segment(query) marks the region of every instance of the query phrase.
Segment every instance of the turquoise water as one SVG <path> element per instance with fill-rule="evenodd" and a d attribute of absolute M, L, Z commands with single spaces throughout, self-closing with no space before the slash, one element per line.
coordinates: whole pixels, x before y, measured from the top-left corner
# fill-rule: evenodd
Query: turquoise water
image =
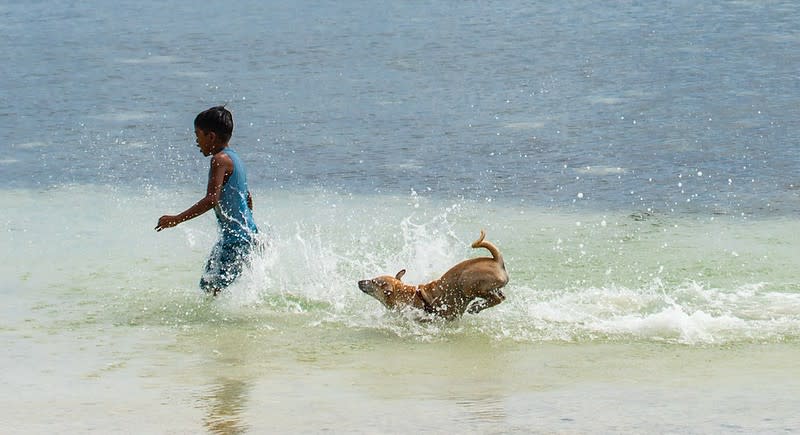
<path fill-rule="evenodd" d="M 798 334 L 800 327 L 800 294 L 792 275 L 799 263 L 789 239 L 798 232 L 796 220 L 757 221 L 578 214 L 468 202 L 446 203 L 414 196 L 353 196 L 317 191 L 254 191 L 255 197 L 272 204 L 258 213 L 269 248 L 228 292 L 214 300 L 201 295 L 195 283 L 214 236 L 214 219 L 202 219 L 169 232 L 154 233 L 151 220 L 165 204 L 189 203 L 195 192 L 153 190 L 143 193 L 123 189 L 74 185 L 42 190 L 5 190 L 2 198 L 19 210 L 3 223 L 2 244 L 15 250 L 0 267 L 5 280 L 1 335 L 8 344 L 3 388 L 22 393 L 7 403 L 0 422 L 11 433 L 47 432 L 56 426 L 73 431 L 127 432 L 133 425 L 147 432 L 407 432 L 411 431 L 512 432 L 772 432 L 796 429 Z M 357 280 L 406 267 L 408 283 L 425 282 L 472 253 L 468 247 L 478 226 L 503 250 L 511 277 L 504 304 L 452 323 L 418 323 L 412 313 L 390 313 L 356 287 Z M 51 219 L 53 209 L 69 218 Z"/>
<path fill-rule="evenodd" d="M 1 336 L 6 346 L 0 383 L 9 394 L 0 413 L 0 426 L 7 433 L 100 432 L 199 433 L 331 432 L 768 433 L 800 430 L 797 371 L 800 336 L 798 123 L 798 6 L 790 2 L 724 2 L 655 4 L 418 2 L 397 4 L 245 2 L 223 5 L 70 3 L 53 1 L 0 5 L 1 47 L 11 61 L 0 63 L 0 171 L 7 180 L 0 193 L 7 210 L 0 218 Z M 165 232 L 152 231 L 159 216 L 188 208 L 203 193 L 208 164 L 194 145 L 191 123 L 197 111 L 226 102 L 237 120 L 233 143 L 248 166 L 257 222 L 269 247 L 226 294 L 209 300 L 196 289 L 202 266 L 217 236 L 213 217 L 204 216 Z M 391 313 L 356 288 L 360 279 L 407 269 L 406 282 L 425 283 L 465 258 L 486 254 L 468 248 L 482 228 L 504 254 L 510 275 L 504 304 L 452 323 L 417 323 L 412 313 Z"/>
<path fill-rule="evenodd" d="M 260 213 L 269 251 L 258 257 L 227 296 L 208 301 L 196 288 L 197 275 L 215 238 L 214 219 L 202 219 L 168 233 L 156 234 L 149 225 L 133 225 L 120 232 L 120 222 L 145 222 L 166 204 L 189 203 L 194 196 L 187 191 L 180 195 L 155 190 L 142 196 L 124 190 L 72 185 L 42 192 L 6 191 L 6 200 L 25 212 L 5 223 L 4 246 L 14 246 L 14 255 L 1 267 L 11 281 L 4 288 L 13 296 L 64 309 L 73 305 L 80 319 L 91 305 L 104 312 L 112 307 L 114 323 L 171 325 L 219 320 L 221 306 L 247 316 L 301 314 L 344 328 L 366 328 L 427 341 L 438 341 L 467 331 L 497 342 L 620 342 L 635 341 L 697 345 L 797 342 L 800 325 L 800 292 L 794 277 L 799 261 L 790 239 L 798 230 L 798 222 L 790 220 L 750 222 L 606 215 L 578 215 L 467 202 L 451 204 L 411 197 L 373 196 L 345 196 L 315 191 L 286 193 L 254 191 L 261 198 L 269 197 L 272 207 Z M 454 326 L 419 324 L 412 317 L 395 316 L 357 289 L 357 280 L 407 269 L 405 280 L 414 284 L 433 280 L 458 261 L 481 253 L 468 248 L 476 228 L 486 228 L 490 239 L 502 248 L 511 276 L 508 301 L 479 316 L 467 316 Z M 45 219 L 50 210 L 41 210 L 42 201 L 71 218 L 67 220 Z"/>

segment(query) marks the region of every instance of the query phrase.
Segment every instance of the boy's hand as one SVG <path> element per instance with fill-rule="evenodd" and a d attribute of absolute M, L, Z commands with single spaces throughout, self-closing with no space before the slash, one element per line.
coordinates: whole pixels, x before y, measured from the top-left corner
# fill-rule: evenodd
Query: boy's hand
<path fill-rule="evenodd" d="M 155 228 L 156 231 L 160 231 L 164 229 L 173 227 L 181 223 L 177 216 L 165 215 L 159 218 L 157 226 Z"/>

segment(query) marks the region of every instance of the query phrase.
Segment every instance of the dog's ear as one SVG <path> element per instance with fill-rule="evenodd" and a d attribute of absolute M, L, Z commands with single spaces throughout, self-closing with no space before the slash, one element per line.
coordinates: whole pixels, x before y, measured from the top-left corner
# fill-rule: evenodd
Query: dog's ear
<path fill-rule="evenodd" d="M 404 268 L 397 273 L 395 277 L 397 280 L 401 280 L 404 275 L 406 272 L 406 270 Z"/>

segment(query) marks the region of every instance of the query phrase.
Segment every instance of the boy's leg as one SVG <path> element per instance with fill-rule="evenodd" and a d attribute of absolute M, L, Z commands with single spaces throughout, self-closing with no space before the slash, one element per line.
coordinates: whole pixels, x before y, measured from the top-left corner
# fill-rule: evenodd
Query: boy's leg
<path fill-rule="evenodd" d="M 205 271 L 200 281 L 200 288 L 209 293 L 215 296 L 222 290 L 228 287 L 242 273 L 245 261 L 250 250 L 250 244 L 224 244 L 220 242 L 215 246 L 207 263 Z"/>
<path fill-rule="evenodd" d="M 222 243 L 218 242 L 213 247 L 205 266 L 204 271 L 199 283 L 199 287 L 205 292 L 216 296 L 220 289 L 218 285 L 218 277 L 220 273 L 220 266 L 222 250 Z"/>

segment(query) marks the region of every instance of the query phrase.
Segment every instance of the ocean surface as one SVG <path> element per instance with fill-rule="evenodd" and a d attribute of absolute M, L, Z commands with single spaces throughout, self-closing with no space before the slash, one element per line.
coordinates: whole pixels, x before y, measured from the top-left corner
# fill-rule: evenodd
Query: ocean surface
<path fill-rule="evenodd" d="M 346 1 L 122 2 L 0 1 L 0 198 L 5 206 L 0 216 L 0 342 L 0 433 L 800 433 L 800 4 L 790 1 L 558 2 Z M 217 298 L 206 297 L 197 286 L 207 255 L 218 237 L 212 213 L 160 233 L 153 231 L 159 215 L 180 213 L 204 195 L 208 163 L 195 145 L 192 122 L 198 111 L 225 103 L 237 122 L 231 143 L 246 163 L 261 237 L 268 245 L 233 286 Z M 404 281 L 416 284 L 436 279 L 457 261 L 489 253 L 469 248 L 482 228 L 504 254 L 510 278 L 503 304 L 453 322 L 418 322 L 412 312 L 390 312 L 357 288 L 356 281 L 408 269 Z"/>

